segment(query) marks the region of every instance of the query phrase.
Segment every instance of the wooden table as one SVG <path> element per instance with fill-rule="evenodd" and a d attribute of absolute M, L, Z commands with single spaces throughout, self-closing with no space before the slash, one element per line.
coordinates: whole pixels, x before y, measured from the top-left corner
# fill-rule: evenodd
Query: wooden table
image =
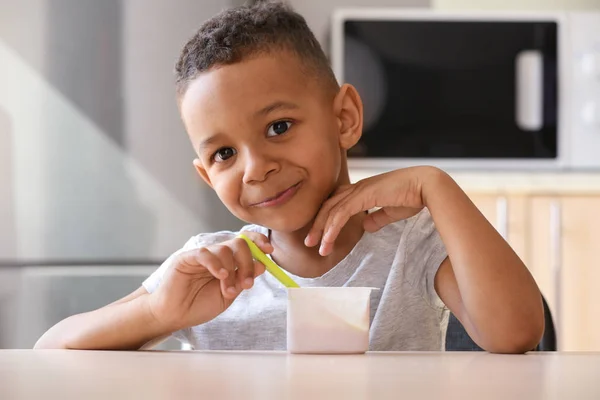
<path fill-rule="evenodd" d="M 329 356 L 289 355 L 285 353 L 233 352 L 120 352 L 1 350 L 0 355 L 0 399 L 168 399 L 311 399 L 473 399 L 600 399 L 600 353 L 539 353 L 524 355 L 496 355 L 476 352 L 462 353 L 369 353 L 365 355 Z"/>

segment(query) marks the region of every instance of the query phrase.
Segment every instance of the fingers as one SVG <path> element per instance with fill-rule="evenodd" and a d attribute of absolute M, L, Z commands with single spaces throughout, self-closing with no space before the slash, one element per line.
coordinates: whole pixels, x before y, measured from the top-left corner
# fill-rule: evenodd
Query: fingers
<path fill-rule="evenodd" d="M 233 251 L 233 257 L 236 267 L 237 265 L 236 278 L 236 286 L 242 289 L 249 289 L 253 286 L 255 274 L 255 264 L 248 246 L 244 240 L 240 238 L 236 238 L 231 241 L 231 248 Z"/>
<path fill-rule="evenodd" d="M 367 202 L 368 198 L 358 186 L 348 187 L 334 196 L 326 202 L 320 210 L 310 231 L 305 241 L 306 246 L 313 246 L 320 242 L 319 254 L 323 256 L 329 255 L 332 252 L 334 243 L 340 232 L 352 216 L 369 208 Z"/>
<path fill-rule="evenodd" d="M 247 243 L 242 238 L 237 238 L 232 241 L 234 249 L 234 257 L 238 268 L 237 272 L 239 285 L 244 289 L 250 289 L 254 283 L 254 278 L 264 273 L 265 269 L 264 265 L 253 259 L 252 255 Z M 260 233 L 248 231 L 243 231 L 242 233 L 255 243 L 265 254 L 269 254 L 275 251 L 268 237 Z"/>
<path fill-rule="evenodd" d="M 421 211 L 421 208 L 401 207 L 384 207 L 370 214 L 365 219 L 363 223 L 364 229 L 369 232 L 375 232 L 385 226 L 400 220 L 409 218 L 417 214 Z"/>
<path fill-rule="evenodd" d="M 331 209 L 323 230 L 323 234 L 319 251 L 322 256 L 328 255 L 332 252 L 334 243 L 342 229 L 351 217 L 359 212 L 364 211 L 359 199 L 349 196 Z"/>
<path fill-rule="evenodd" d="M 255 278 L 261 275 L 265 272 L 265 267 L 263 264 L 256 260 L 253 260 L 254 264 L 254 278 Z"/>
<path fill-rule="evenodd" d="M 336 194 L 326 201 L 322 205 L 304 242 L 307 247 L 312 247 L 318 244 L 324 234 L 324 230 L 331 211 L 338 203 L 347 197 L 352 193 L 352 187 L 345 187 L 344 190 L 339 190 Z"/>
<path fill-rule="evenodd" d="M 174 264 L 180 267 L 186 273 L 194 273 L 199 265 L 209 271 L 216 279 L 225 279 L 229 275 L 229 271 L 223 267 L 221 261 L 216 257 L 206 248 L 198 248 L 195 249 L 179 253 L 174 260 Z"/>
<path fill-rule="evenodd" d="M 369 213 L 363 222 L 363 226 L 366 231 L 372 233 L 377 231 L 388 224 L 393 222 L 391 217 L 387 214 L 385 208 L 382 208 L 370 214 Z"/>
<path fill-rule="evenodd" d="M 233 299 L 244 289 L 250 289 L 254 283 L 254 279 L 265 271 L 265 266 L 253 259 L 249 248 L 245 241 L 239 237 L 228 241 L 215 245 L 183 252 L 177 255 L 175 261 L 185 273 L 196 273 L 198 267 L 202 267 L 210 272 L 214 277 L 220 281 L 220 286 L 223 297 L 229 299 Z M 255 232 L 243 232 L 264 252 L 268 254 L 273 252 L 273 248 L 266 236 Z"/>
<path fill-rule="evenodd" d="M 242 238 L 235 238 L 219 245 L 214 246 L 214 253 L 221 261 L 229 273 L 227 277 L 221 281 L 224 292 L 231 296 L 237 296 L 242 290 L 251 288 L 254 284 L 254 278 L 264 272 L 264 266 L 260 263 L 255 262 L 247 244 Z M 273 252 L 273 248 L 269 240 L 265 235 L 259 233 L 246 231 L 242 232 L 255 243 L 264 253 L 268 254 Z"/>
<path fill-rule="evenodd" d="M 208 248 L 209 252 L 220 261 L 222 268 L 227 271 L 227 277 L 220 279 L 222 293 L 225 298 L 232 299 L 240 292 L 241 288 L 237 283 L 236 274 L 236 263 L 234 258 L 234 254 L 232 249 L 226 245 L 216 245 Z"/>
<path fill-rule="evenodd" d="M 205 269 L 213 276 L 220 281 L 221 292 L 224 298 L 230 299 L 236 297 L 235 282 L 235 275 L 233 257 L 230 249 L 228 257 L 226 249 L 221 249 L 221 245 L 216 248 L 211 249 L 207 248 L 199 248 L 183 252 L 177 255 L 175 259 L 175 264 L 183 273 L 192 274 L 197 273 L 199 267 Z M 233 291 L 228 289 L 233 286 Z"/>
<path fill-rule="evenodd" d="M 262 234 L 255 232 L 247 231 L 243 231 L 239 232 L 245 235 L 255 243 L 265 254 L 269 254 L 273 252 L 273 247 L 268 237 Z"/>

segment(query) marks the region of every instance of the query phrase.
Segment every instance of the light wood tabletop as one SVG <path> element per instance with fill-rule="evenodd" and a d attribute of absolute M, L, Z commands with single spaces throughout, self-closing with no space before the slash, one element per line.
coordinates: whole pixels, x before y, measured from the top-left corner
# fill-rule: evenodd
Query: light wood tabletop
<path fill-rule="evenodd" d="M 280 352 L 108 352 L 45 350 L 0 350 L 0 399 L 182 399 L 186 398 L 223 399 L 420 399 L 503 399 L 600 399 L 600 353 L 532 353 L 525 355 L 498 355 L 476 352 L 454 353 L 368 353 L 364 355 L 292 355 Z"/>

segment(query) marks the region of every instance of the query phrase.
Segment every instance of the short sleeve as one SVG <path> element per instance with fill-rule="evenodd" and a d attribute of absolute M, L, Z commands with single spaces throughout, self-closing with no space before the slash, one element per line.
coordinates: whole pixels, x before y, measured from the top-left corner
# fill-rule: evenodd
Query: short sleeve
<path fill-rule="evenodd" d="M 408 269 L 406 276 L 412 286 L 419 290 L 422 296 L 432 307 L 443 309 L 445 306 L 435 290 L 434 283 L 435 277 L 440 265 L 447 257 L 447 251 L 439 233 L 436 228 L 433 220 L 429 211 L 425 208 L 418 214 L 410 219 L 405 244 L 405 265 Z"/>

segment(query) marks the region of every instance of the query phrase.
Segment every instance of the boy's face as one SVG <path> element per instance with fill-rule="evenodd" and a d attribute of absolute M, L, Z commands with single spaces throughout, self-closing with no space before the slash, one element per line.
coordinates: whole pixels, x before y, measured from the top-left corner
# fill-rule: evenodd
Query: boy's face
<path fill-rule="evenodd" d="M 348 112 L 349 100 L 344 98 L 344 88 L 337 95 L 319 87 L 321 80 L 307 77 L 296 57 L 288 52 L 275 52 L 228 65 L 218 67 L 203 73 L 191 83 L 180 104 L 183 121 L 199 158 L 193 162 L 200 175 L 216 192 L 220 199 L 235 216 L 247 222 L 262 225 L 277 231 L 292 232 L 307 226 L 316 215 L 321 205 L 347 177 L 344 152 L 358 141 L 362 127 L 362 106 L 358 104 L 358 109 Z M 359 115 L 360 121 L 351 122 Z"/>

